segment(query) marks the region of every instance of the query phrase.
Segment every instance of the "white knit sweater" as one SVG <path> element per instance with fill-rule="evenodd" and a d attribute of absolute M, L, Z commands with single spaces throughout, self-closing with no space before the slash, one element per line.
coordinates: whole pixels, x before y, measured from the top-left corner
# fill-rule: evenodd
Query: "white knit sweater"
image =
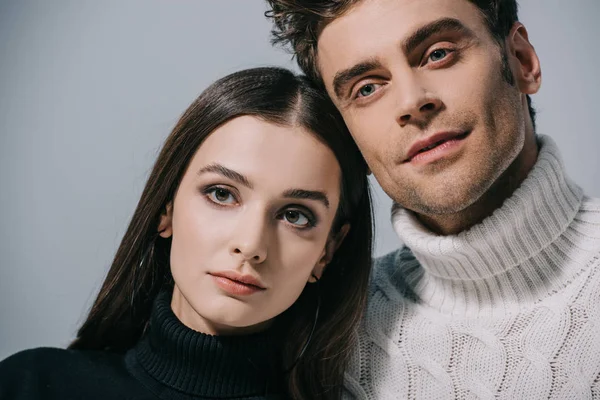
<path fill-rule="evenodd" d="M 377 260 L 373 277 L 367 313 L 359 330 L 359 345 L 353 356 L 347 373 L 345 398 L 368 399 L 600 399 L 600 200 L 585 197 L 581 189 L 566 177 L 557 147 L 550 138 L 539 136 L 540 154 L 530 174 L 504 205 L 481 223 L 458 235 L 440 236 L 428 231 L 406 210 L 398 209 L 393 214 L 394 227 L 406 247 Z"/>

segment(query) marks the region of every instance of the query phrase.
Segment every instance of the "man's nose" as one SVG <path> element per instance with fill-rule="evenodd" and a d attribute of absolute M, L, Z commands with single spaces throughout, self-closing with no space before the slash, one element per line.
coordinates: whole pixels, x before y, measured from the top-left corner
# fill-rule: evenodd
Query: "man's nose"
<path fill-rule="evenodd" d="M 420 82 L 419 78 L 413 75 L 409 75 L 402 78 L 397 90 L 398 101 L 397 116 L 398 123 L 403 127 L 411 123 L 423 125 L 435 114 L 441 109 L 442 103 L 439 97 L 427 91 L 425 87 Z"/>

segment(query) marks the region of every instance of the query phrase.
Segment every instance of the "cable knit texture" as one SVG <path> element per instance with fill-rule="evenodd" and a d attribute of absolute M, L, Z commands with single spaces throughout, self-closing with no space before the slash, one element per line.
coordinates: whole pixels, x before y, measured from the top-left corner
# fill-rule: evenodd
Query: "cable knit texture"
<path fill-rule="evenodd" d="M 581 189 L 566 177 L 557 147 L 549 137 L 539 136 L 540 152 L 536 164 L 524 182 L 500 208 L 479 224 L 457 235 L 445 236 L 436 235 L 422 226 L 410 212 L 398 207 L 392 212 L 394 228 L 406 246 L 377 260 L 371 290 L 367 314 L 358 330 L 359 344 L 347 373 L 345 398 L 370 399 L 600 399 L 600 200 L 585 197 Z"/>

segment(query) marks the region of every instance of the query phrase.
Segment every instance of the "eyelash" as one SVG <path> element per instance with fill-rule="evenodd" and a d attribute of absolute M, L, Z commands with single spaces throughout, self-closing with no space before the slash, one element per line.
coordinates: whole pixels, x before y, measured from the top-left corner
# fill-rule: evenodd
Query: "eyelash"
<path fill-rule="evenodd" d="M 442 59 L 438 61 L 428 61 L 436 64 L 441 64 L 440 67 L 452 60 L 448 57 L 455 57 L 456 49 L 452 48 L 442 47 L 437 48 L 433 49 L 426 55 L 425 60 L 429 60 L 432 54 L 437 51 L 446 51 L 446 56 Z M 381 88 L 385 84 L 371 82 L 360 86 L 352 96 L 351 96 L 353 100 L 359 100 L 363 98 L 370 98 L 373 94 L 365 96 L 364 95 L 360 95 L 360 91 L 367 86 L 372 85 L 380 86 Z M 376 89 L 373 93 L 377 93 Z M 424 63 L 420 65 L 425 65 Z"/>
<path fill-rule="evenodd" d="M 288 208 L 275 215 L 279 219 L 285 220 L 285 213 L 290 212 L 290 211 L 299 213 L 307 219 L 307 224 L 303 226 L 301 225 L 296 225 L 290 222 L 285 222 L 293 228 L 299 230 L 309 229 L 315 227 L 318 222 L 313 213 L 308 210 L 295 208 Z M 292 207 L 294 206 L 289 206 Z"/>
<path fill-rule="evenodd" d="M 318 222 L 317 218 L 315 217 L 313 213 L 303 207 L 300 208 L 296 205 L 292 205 L 276 214 L 276 219 L 281 219 L 285 221 L 285 214 L 290 211 L 299 213 L 307 219 L 307 225 L 301 226 L 286 221 L 286 223 L 294 229 L 301 230 L 312 228 L 316 226 Z M 210 196 L 218 190 L 222 190 L 232 197 L 237 202 L 233 204 L 238 204 L 238 200 L 232 191 L 222 186 L 209 186 L 202 189 L 201 192 L 212 205 L 223 208 L 232 206 L 233 205 L 213 200 Z"/>
<path fill-rule="evenodd" d="M 444 65 L 453 59 L 451 58 L 456 56 L 456 50 L 455 48 L 443 47 L 433 48 L 430 52 L 428 52 L 424 58 L 425 62 L 427 63 L 423 64 L 420 65 L 424 65 L 430 62 L 432 63 Z M 433 53 L 437 52 L 435 51 L 442 51 L 446 52 L 446 56 L 440 60 L 436 61 L 429 61 L 429 60 Z"/>
<path fill-rule="evenodd" d="M 229 207 L 232 205 L 221 202 L 213 200 L 211 195 L 217 192 L 217 190 L 221 190 L 225 192 L 233 198 L 237 203 L 237 199 L 232 191 L 222 186 L 209 186 L 202 189 L 202 193 L 206 198 L 210 202 L 216 206 L 221 207 Z"/>
<path fill-rule="evenodd" d="M 364 96 L 366 95 L 360 95 L 360 91 L 364 88 L 371 85 L 376 86 L 382 86 L 384 85 L 380 83 L 370 82 L 372 83 L 367 83 L 363 85 L 360 86 L 352 96 L 353 99 L 369 98 L 373 95 L 372 94 L 370 95 Z M 373 92 L 376 93 L 376 92 L 377 91 Z"/>

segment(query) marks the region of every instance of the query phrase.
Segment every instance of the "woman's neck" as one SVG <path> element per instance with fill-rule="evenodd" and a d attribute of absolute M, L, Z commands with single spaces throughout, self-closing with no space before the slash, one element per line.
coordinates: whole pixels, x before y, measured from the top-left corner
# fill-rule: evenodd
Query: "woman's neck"
<path fill-rule="evenodd" d="M 264 331 L 271 326 L 273 320 L 269 320 L 249 326 L 233 326 L 214 322 L 198 313 L 186 298 L 175 283 L 173 291 L 171 303 L 171 307 L 175 315 L 184 325 L 193 330 L 202 333 L 215 336 L 235 336 L 252 334 Z"/>

